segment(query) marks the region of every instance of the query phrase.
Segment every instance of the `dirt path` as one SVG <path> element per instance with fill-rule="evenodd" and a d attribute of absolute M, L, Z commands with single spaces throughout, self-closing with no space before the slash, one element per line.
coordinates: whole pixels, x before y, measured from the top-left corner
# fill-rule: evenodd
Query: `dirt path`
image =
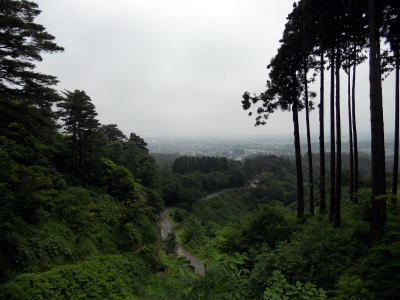
<path fill-rule="evenodd" d="M 204 265 L 198 258 L 193 256 L 187 252 L 178 244 L 177 252 L 179 256 L 182 256 L 188 259 L 194 267 L 197 274 L 204 275 L 205 273 L 205 267 Z M 167 215 L 171 209 L 170 207 L 162 212 L 160 221 L 161 227 L 161 234 L 164 239 L 167 236 L 169 232 L 173 232 L 176 233 L 176 231 L 174 227 L 171 223 L 167 216 Z"/>

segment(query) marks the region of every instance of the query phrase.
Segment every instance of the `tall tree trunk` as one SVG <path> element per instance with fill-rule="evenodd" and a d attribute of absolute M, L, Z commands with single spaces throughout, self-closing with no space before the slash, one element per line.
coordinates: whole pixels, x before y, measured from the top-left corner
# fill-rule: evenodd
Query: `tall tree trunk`
<path fill-rule="evenodd" d="M 352 124 L 353 140 L 353 144 L 354 166 L 354 190 L 353 201 L 358 204 L 358 199 L 359 179 L 359 175 L 358 154 L 358 143 L 357 130 L 356 119 L 355 98 L 356 74 L 356 66 L 357 62 L 356 61 L 356 50 L 353 51 L 355 51 L 355 55 L 353 65 L 353 69 L 352 90 Z"/>
<path fill-rule="evenodd" d="M 377 0 L 368 0 L 369 14 L 369 39 L 370 43 L 369 62 L 370 98 L 371 132 L 371 162 L 372 168 L 371 172 L 372 176 L 372 194 L 371 217 L 371 232 L 374 239 L 380 239 L 383 234 L 383 226 L 386 220 L 386 202 L 385 197 L 380 197 L 386 195 L 385 162 L 384 125 L 383 117 L 382 96 L 381 76 L 380 55 L 380 41 L 377 20 Z"/>
<path fill-rule="evenodd" d="M 394 153 L 393 175 L 392 186 L 392 194 L 396 196 L 397 195 L 398 177 L 398 169 L 399 147 L 399 70 L 400 58 L 399 43 L 396 44 L 395 51 L 395 107 L 395 130 Z M 391 203 L 396 204 L 396 198 L 394 197 Z"/>
<path fill-rule="evenodd" d="M 296 76 L 294 75 L 292 79 L 294 88 L 293 89 L 293 99 L 292 112 L 293 116 L 294 134 L 295 157 L 296 161 L 297 186 L 297 217 L 301 219 L 304 215 L 304 191 L 303 182 L 302 163 L 300 143 L 299 127 L 298 114 L 298 102 L 296 88 Z"/>
<path fill-rule="evenodd" d="M 308 86 L 307 77 L 308 70 L 307 66 L 307 62 L 305 60 L 304 73 L 305 102 L 306 114 L 306 120 L 307 142 L 308 154 L 309 176 L 309 204 L 310 214 L 314 216 L 315 205 L 314 201 L 313 170 L 312 153 L 311 140 L 310 131 L 309 108 Z"/>
<path fill-rule="evenodd" d="M 354 161 L 353 140 L 352 120 L 351 97 L 351 69 L 350 64 L 349 62 L 348 73 L 348 113 L 349 135 L 349 140 L 350 168 L 350 200 L 354 202 Z"/>
<path fill-rule="evenodd" d="M 319 137 L 320 157 L 320 175 L 319 179 L 320 187 L 319 186 L 320 194 L 320 213 L 325 215 L 326 211 L 326 200 L 325 177 L 325 152 L 324 129 L 324 53 L 321 49 L 320 58 L 320 94 L 319 115 L 320 133 Z"/>
<path fill-rule="evenodd" d="M 330 131 L 331 139 L 330 148 L 331 152 L 330 159 L 330 174 L 331 180 L 330 178 L 331 183 L 330 190 L 330 203 L 329 218 L 332 222 L 334 218 L 335 206 L 335 186 L 336 174 L 335 170 L 336 166 L 335 149 L 335 92 L 334 88 L 335 78 L 335 59 L 334 57 L 335 53 L 334 48 L 331 49 L 330 66 L 331 75 L 330 98 Z"/>
<path fill-rule="evenodd" d="M 78 143 L 77 136 L 76 132 L 73 132 L 72 139 L 72 166 L 73 172 L 76 172 L 78 169 L 78 161 L 79 157 L 78 150 Z"/>
<path fill-rule="evenodd" d="M 338 44 L 337 48 L 336 59 L 336 69 L 335 73 L 336 81 L 336 176 L 335 183 L 336 181 L 335 192 L 335 203 L 334 226 L 339 228 L 341 221 L 340 215 L 341 209 L 341 177 L 342 173 L 341 150 L 341 126 L 340 103 L 340 73 L 341 59 L 340 48 Z"/>

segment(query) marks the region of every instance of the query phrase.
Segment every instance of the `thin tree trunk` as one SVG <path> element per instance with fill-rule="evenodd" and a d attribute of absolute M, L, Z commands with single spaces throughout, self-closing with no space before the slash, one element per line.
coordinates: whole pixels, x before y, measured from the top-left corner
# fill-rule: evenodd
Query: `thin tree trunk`
<path fill-rule="evenodd" d="M 72 138 L 72 164 L 73 172 L 76 172 L 78 169 L 78 157 L 79 159 L 78 150 L 78 144 L 77 135 L 74 131 L 73 133 Z"/>
<path fill-rule="evenodd" d="M 354 59 L 353 66 L 353 70 L 352 91 L 352 121 L 353 143 L 354 165 L 354 190 L 353 201 L 358 204 L 358 199 L 359 179 L 359 175 L 358 154 L 358 143 L 356 119 L 355 101 L 355 97 L 356 75 L 356 57 Z M 355 54 L 356 55 L 356 51 Z"/>
<path fill-rule="evenodd" d="M 320 134 L 319 138 L 320 146 L 320 176 L 319 180 L 320 184 L 320 213 L 325 215 L 326 211 L 326 200 L 325 177 L 325 152 L 324 129 L 324 53 L 321 49 L 320 60 L 320 99 L 319 112 Z"/>
<path fill-rule="evenodd" d="M 380 60 L 380 41 L 377 22 L 377 0 L 368 0 L 369 14 L 369 37 L 370 45 L 369 60 L 370 100 L 371 130 L 371 162 L 372 168 L 371 172 L 372 178 L 372 194 L 371 217 L 371 231 L 373 239 L 380 239 L 383 234 L 383 226 L 386 220 L 386 201 L 384 196 L 386 192 L 384 134 L 384 126 L 382 100 L 381 71 Z"/>
<path fill-rule="evenodd" d="M 395 105 L 395 130 L 394 153 L 393 175 L 392 186 L 392 194 L 396 196 L 398 188 L 398 169 L 399 147 L 399 67 L 400 61 L 399 44 L 397 44 L 395 48 Z M 396 197 L 392 197 L 392 203 L 395 204 L 396 202 Z"/>
<path fill-rule="evenodd" d="M 351 97 L 351 70 L 350 65 L 349 63 L 348 72 L 348 112 L 349 136 L 349 140 L 350 168 L 350 200 L 353 201 L 354 199 L 354 161 L 353 142 L 352 121 Z"/>
<path fill-rule="evenodd" d="M 340 103 L 340 69 L 341 61 L 340 52 L 340 48 L 338 45 L 336 56 L 336 70 L 335 74 L 336 80 L 336 178 L 335 183 L 336 181 L 335 192 L 335 203 L 334 226 L 339 228 L 341 221 L 341 216 L 340 218 L 341 208 L 341 175 L 342 170 L 341 153 L 341 126 Z"/>
<path fill-rule="evenodd" d="M 312 152 L 311 141 L 310 130 L 309 109 L 308 85 L 307 78 L 307 62 L 305 62 L 304 73 L 305 100 L 306 116 L 306 120 L 307 142 L 308 153 L 309 175 L 309 204 L 310 214 L 314 216 L 315 205 L 314 201 L 313 176 L 313 171 Z"/>
<path fill-rule="evenodd" d="M 331 183 L 330 190 L 330 202 L 329 218 L 332 222 L 334 218 L 335 206 L 335 186 L 336 174 L 335 169 L 336 165 L 335 150 L 335 98 L 334 90 L 335 74 L 334 65 L 335 67 L 334 57 L 334 50 L 332 47 L 331 52 L 330 64 L 331 72 L 330 103 L 330 127 L 331 143 L 330 147 L 331 152 L 330 161 L 330 179 Z"/>
<path fill-rule="evenodd" d="M 303 182 L 302 163 L 300 143 L 299 127 L 298 114 L 298 102 L 296 88 L 296 79 L 294 74 L 294 78 L 292 78 L 294 87 L 293 92 L 293 96 L 294 96 L 293 100 L 292 111 L 293 116 L 294 134 L 294 138 L 295 154 L 296 162 L 297 184 L 297 217 L 301 219 L 304 215 L 304 191 Z"/>

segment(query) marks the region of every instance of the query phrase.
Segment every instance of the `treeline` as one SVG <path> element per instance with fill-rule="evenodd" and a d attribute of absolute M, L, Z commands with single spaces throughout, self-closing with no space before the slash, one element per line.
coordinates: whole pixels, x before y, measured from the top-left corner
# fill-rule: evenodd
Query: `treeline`
<path fill-rule="evenodd" d="M 167 206 L 173 206 L 178 205 L 191 210 L 192 205 L 207 194 L 229 188 L 243 186 L 247 181 L 246 175 L 242 170 L 240 162 L 231 161 L 223 157 L 210 157 L 204 156 L 200 157 L 188 156 L 183 156 L 175 159 L 172 165 L 172 171 L 167 168 L 162 170 L 160 178 L 161 182 L 161 188 L 164 201 Z"/>
<path fill-rule="evenodd" d="M 247 91 L 243 96 L 242 107 L 246 110 L 252 106 L 261 103 L 257 110 L 256 125 L 265 125 L 269 116 L 277 109 L 291 111 L 293 119 L 294 137 L 297 177 L 297 213 L 299 218 L 303 218 L 305 209 L 303 174 L 299 127 L 299 112 L 304 109 L 306 117 L 308 176 L 309 211 L 313 216 L 317 202 L 320 214 L 329 213 L 329 217 L 336 227 L 341 226 L 342 170 L 342 142 L 341 89 L 346 89 L 348 112 L 347 120 L 350 140 L 350 162 L 349 191 L 351 199 L 357 204 L 360 183 L 359 168 L 356 111 L 356 85 L 357 67 L 367 59 L 365 52 L 369 51 L 370 104 L 371 120 L 371 186 L 372 190 L 370 216 L 371 234 L 374 238 L 381 238 L 387 213 L 386 206 L 388 192 L 386 186 L 382 91 L 381 81 L 391 72 L 395 71 L 395 136 L 393 177 L 391 194 L 397 196 L 399 127 L 399 48 L 400 24 L 399 20 L 400 6 L 398 1 L 390 0 L 381 1 L 373 0 L 363 1 L 359 0 L 339 1 L 301 0 L 294 4 L 293 10 L 288 16 L 280 47 L 268 67 L 270 69 L 267 90 L 259 95 L 251 96 Z M 313 99 L 318 96 L 314 91 L 310 91 L 310 83 L 314 82 L 319 72 L 319 93 L 320 169 L 318 182 L 319 198 L 315 199 L 312 153 L 309 115 L 313 105 Z M 329 69 L 330 149 L 330 163 L 332 167 L 327 175 L 325 167 L 325 134 L 324 121 L 325 99 L 325 70 Z M 343 74 L 347 80 L 347 85 L 343 88 L 340 84 Z M 380 49 L 383 43 L 388 45 L 384 52 Z M 391 197 L 394 205 L 396 197 Z M 330 179 L 328 187 L 326 178 Z"/>
<path fill-rule="evenodd" d="M 189 293 L 191 299 L 282 299 L 398 299 L 399 287 L 396 283 L 399 278 L 399 242 L 396 238 L 399 233 L 399 221 L 398 206 L 388 218 L 385 234 L 381 240 L 371 242 L 369 224 L 370 188 L 366 185 L 359 190 L 359 203 L 354 203 L 347 193 L 343 193 L 343 226 L 335 228 L 326 216 L 321 214 L 314 216 L 306 212 L 303 219 L 296 218 L 296 170 L 295 161 L 268 155 L 248 159 L 248 165 L 254 167 L 261 165 L 264 172 L 256 177 L 261 181 L 256 187 L 231 191 L 195 203 L 190 211 L 179 208 L 170 213 L 179 228 L 179 237 L 187 249 L 206 258 L 207 264 L 207 273 L 203 276 L 194 277 L 184 271 L 185 265 L 176 263 L 177 269 L 172 277 L 177 279 L 168 281 L 168 277 L 154 283 L 160 299 L 171 293 L 174 299 L 185 299 L 185 290 Z"/>
<path fill-rule="evenodd" d="M 234 169 L 240 167 L 240 162 L 231 161 L 224 157 L 197 156 L 183 156 L 176 159 L 175 160 L 172 166 L 172 171 L 178 173 L 182 173 L 182 174 L 186 173 L 199 171 L 200 172 L 205 173 L 221 171 L 226 171 Z"/>
<path fill-rule="evenodd" d="M 154 160 L 149 154 L 144 140 L 132 132 L 127 138 L 115 124 L 102 125 L 98 120 L 95 107 L 87 94 L 82 90 L 68 91 L 60 94 L 51 87 L 57 83 L 57 78 L 34 71 L 34 63 L 41 60 L 44 52 L 55 52 L 63 50 L 43 27 L 33 21 L 40 12 L 37 5 L 30 1 L 16 1 L 8 0 L 0 2 L 0 49 L 0 186 L 0 299 L 77 299 L 90 297 L 100 299 L 116 298 L 123 299 L 136 297 L 140 286 L 151 273 L 161 268 L 158 258 L 158 229 L 155 221 L 164 204 L 158 187 L 157 172 Z"/>
<path fill-rule="evenodd" d="M 248 177 L 252 177 L 266 172 L 271 172 L 276 175 L 281 174 L 281 175 L 287 172 L 295 173 L 295 167 L 290 159 L 274 155 L 262 155 L 254 157 L 245 159 L 243 164 L 242 169 Z"/>

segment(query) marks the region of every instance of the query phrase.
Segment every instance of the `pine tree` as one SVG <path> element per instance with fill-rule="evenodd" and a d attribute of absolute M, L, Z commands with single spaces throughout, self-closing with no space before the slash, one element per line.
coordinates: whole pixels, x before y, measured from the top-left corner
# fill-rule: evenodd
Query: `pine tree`
<path fill-rule="evenodd" d="M 378 17 L 380 10 L 378 6 L 378 1 L 374 0 L 368 0 L 369 26 L 369 38 L 370 46 L 369 59 L 370 99 L 371 123 L 371 138 L 372 192 L 371 219 L 371 231 L 374 238 L 379 240 L 383 233 L 383 225 L 386 219 L 386 202 L 384 196 L 386 192 L 385 165 L 384 130 L 383 116 L 382 97 L 380 53 L 380 42 Z"/>
<path fill-rule="evenodd" d="M 57 83 L 57 79 L 53 76 L 42 74 L 34 70 L 35 66 L 34 62 L 42 60 L 41 53 L 46 52 L 50 53 L 64 50 L 54 42 L 54 37 L 47 32 L 43 26 L 34 22 L 35 18 L 40 14 L 37 3 L 25 0 L 18 1 L 12 0 L 1 0 L 0 5 L 0 95 L 2 99 L 14 99 L 23 100 L 27 103 L 47 108 L 51 107 L 51 103 L 58 99 L 54 91 L 48 87 Z"/>
<path fill-rule="evenodd" d="M 71 136 L 72 146 L 72 167 L 73 171 L 80 171 L 81 168 L 85 160 L 87 154 L 91 152 L 93 144 L 93 139 L 100 124 L 96 118 L 97 114 L 89 96 L 88 97 L 84 91 L 76 90 L 73 92 L 68 91 L 64 93 L 65 97 L 58 105 L 61 118 L 64 122 L 63 126 L 66 133 L 67 133 Z"/>

